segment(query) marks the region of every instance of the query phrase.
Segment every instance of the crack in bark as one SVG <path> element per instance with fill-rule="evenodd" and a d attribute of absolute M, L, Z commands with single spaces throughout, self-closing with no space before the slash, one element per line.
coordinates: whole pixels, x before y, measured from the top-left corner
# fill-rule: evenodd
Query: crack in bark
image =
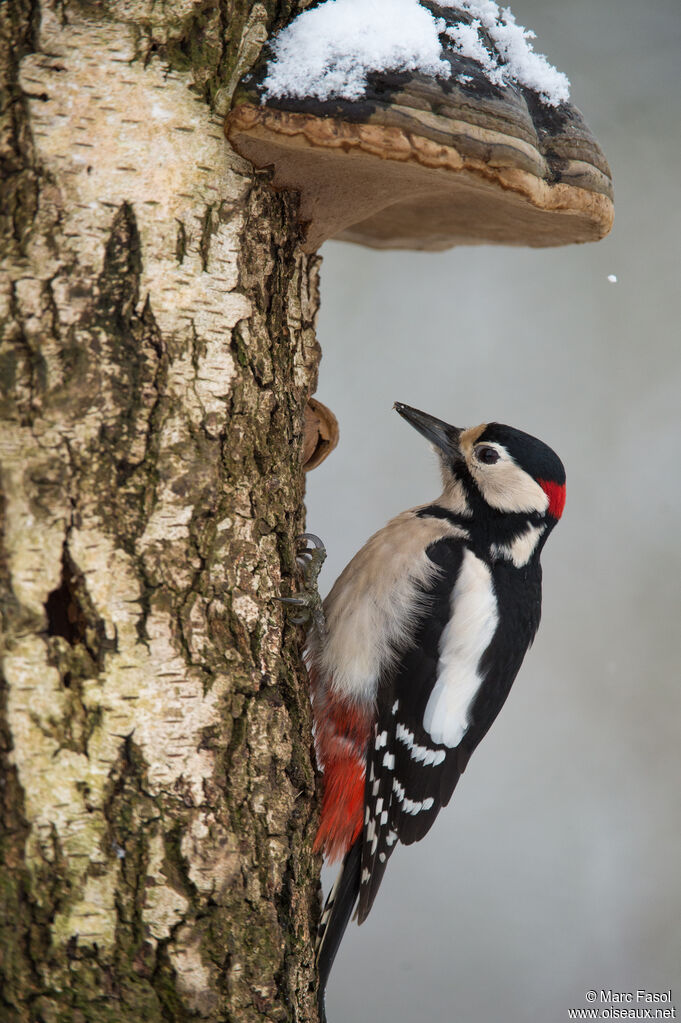
<path fill-rule="evenodd" d="M 0 86 L 0 118 L 5 136 L 4 145 L 0 147 L 0 236 L 15 244 L 18 254 L 24 256 L 26 236 L 33 222 L 38 202 L 38 175 L 33 150 L 27 110 L 24 95 L 18 81 L 18 66 L 23 55 L 35 49 L 40 12 L 39 4 L 30 0 L 10 0 L 0 12 L 0 64 L 2 79 Z"/>

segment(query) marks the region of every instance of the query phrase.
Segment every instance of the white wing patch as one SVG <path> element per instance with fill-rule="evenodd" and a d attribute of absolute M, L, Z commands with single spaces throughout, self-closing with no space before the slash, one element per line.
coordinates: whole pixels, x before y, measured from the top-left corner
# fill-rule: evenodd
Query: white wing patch
<path fill-rule="evenodd" d="M 467 548 L 464 554 L 461 567 L 451 598 L 451 617 L 442 634 L 436 681 L 425 710 L 423 726 L 434 742 L 453 748 L 459 744 L 469 726 L 469 712 L 482 680 L 478 670 L 481 658 L 493 638 L 498 622 L 498 608 L 490 571 L 487 565 Z"/>

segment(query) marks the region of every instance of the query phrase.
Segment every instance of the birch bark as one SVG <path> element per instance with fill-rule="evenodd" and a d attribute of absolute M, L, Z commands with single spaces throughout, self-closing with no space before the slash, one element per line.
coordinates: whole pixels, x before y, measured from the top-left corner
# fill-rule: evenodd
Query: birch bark
<path fill-rule="evenodd" d="M 303 481 L 299 452 L 304 406 L 316 383 L 317 261 L 298 246 L 294 197 L 276 193 L 225 143 L 221 119 L 233 89 L 269 32 L 303 5 L 232 0 L 10 1 L 0 7 L 2 272 L 0 291 L 0 597 L 2 640 L 0 707 L 2 877 L 0 891 L 0 1018 L 8 1023 L 315 1020 L 311 940 L 317 911 L 318 862 L 309 851 L 315 804 L 307 689 L 299 658 L 300 633 L 284 627 L 275 596 L 294 569 L 293 539 L 303 528 Z"/>

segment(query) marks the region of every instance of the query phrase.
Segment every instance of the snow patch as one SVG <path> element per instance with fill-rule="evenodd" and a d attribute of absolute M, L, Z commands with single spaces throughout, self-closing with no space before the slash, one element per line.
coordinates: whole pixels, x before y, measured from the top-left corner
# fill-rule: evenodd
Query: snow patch
<path fill-rule="evenodd" d="M 471 24 L 461 23 L 447 29 L 445 33 L 454 45 L 456 52 L 475 61 L 480 64 L 488 79 L 496 85 L 505 86 L 502 67 L 498 63 L 497 55 L 493 55 L 486 47 L 480 35 L 481 21 L 476 19 Z"/>
<path fill-rule="evenodd" d="M 508 81 L 515 81 L 536 92 L 547 105 L 556 106 L 569 99 L 569 81 L 566 75 L 556 70 L 544 56 L 535 52 L 531 40 L 536 38 L 535 33 L 518 24 L 510 8 L 500 9 L 495 0 L 441 0 L 441 5 L 471 14 L 474 18 L 470 25 L 460 25 L 449 28 L 446 34 L 453 42 L 458 53 L 480 62 L 490 81 L 504 86 Z M 496 53 L 491 53 L 485 46 L 479 34 L 482 27 L 494 44 Z"/>
<path fill-rule="evenodd" d="M 440 0 L 441 6 L 461 13 L 466 19 L 448 27 L 442 18 L 437 18 L 417 0 L 326 0 L 316 8 L 303 12 L 275 37 L 272 46 L 274 56 L 263 84 L 265 98 L 314 96 L 321 100 L 333 98 L 360 99 L 366 90 L 368 73 L 414 71 L 445 79 L 451 77 L 451 67 L 445 56 L 441 36 L 452 51 L 475 60 L 492 83 L 500 87 L 516 82 L 536 92 L 546 105 L 555 106 L 569 99 L 569 80 L 532 47 L 535 34 L 517 23 L 509 7 L 502 8 L 493 0 Z"/>
<path fill-rule="evenodd" d="M 361 98 L 366 89 L 368 73 L 372 71 L 420 71 L 435 76 L 448 77 L 451 72 L 449 64 L 443 60 L 439 34 L 445 27 L 442 19 L 436 19 L 416 0 L 327 0 L 319 6 L 300 15 L 276 37 L 272 45 L 275 57 L 264 82 L 265 96 L 315 97 L 324 100 L 334 96 L 352 100 Z"/>

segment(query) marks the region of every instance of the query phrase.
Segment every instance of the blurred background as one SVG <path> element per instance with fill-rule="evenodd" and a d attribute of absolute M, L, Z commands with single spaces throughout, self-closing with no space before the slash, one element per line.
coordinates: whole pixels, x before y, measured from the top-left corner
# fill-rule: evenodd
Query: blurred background
<path fill-rule="evenodd" d="M 514 0 L 516 20 L 538 33 L 534 47 L 571 78 L 573 102 L 582 110 L 612 166 L 617 214 L 612 235 L 598 244 L 543 250 L 479 247 L 434 254 L 376 252 L 339 242 L 324 245 L 319 333 L 323 356 L 318 395 L 339 417 L 342 441 L 334 454 L 308 477 L 308 528 L 324 537 L 329 553 L 321 581 L 323 593 L 361 544 L 393 514 L 439 495 L 439 477 L 428 445 L 390 409 L 398 399 L 462 427 L 496 419 L 537 435 L 558 450 L 568 470 L 567 512 L 544 551 L 544 621 L 507 704 L 427 839 L 394 855 L 372 913 L 361 929 L 351 923 L 331 977 L 327 1003 L 330 1023 L 434 1020 L 456 1023 L 558 1023 L 585 1003 L 587 989 L 668 991 L 681 1016 L 681 546 L 678 535 L 681 491 L 681 5 L 678 0 Z"/>

